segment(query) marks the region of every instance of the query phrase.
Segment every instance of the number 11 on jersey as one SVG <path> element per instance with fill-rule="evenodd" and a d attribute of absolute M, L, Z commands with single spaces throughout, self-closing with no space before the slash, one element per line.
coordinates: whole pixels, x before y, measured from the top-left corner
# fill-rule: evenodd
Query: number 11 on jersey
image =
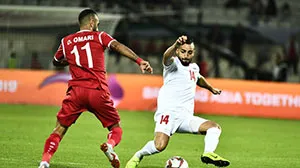
<path fill-rule="evenodd" d="M 89 68 L 93 68 L 93 63 L 91 51 L 89 42 L 87 42 L 86 45 L 85 44 L 82 48 L 81 46 L 81 50 L 85 50 L 87 57 L 88 62 L 88 66 Z M 72 48 L 71 54 L 74 54 L 75 56 L 75 61 L 78 66 L 82 67 L 81 63 L 80 62 L 80 57 L 79 52 L 76 45 L 74 45 L 73 50 Z"/>

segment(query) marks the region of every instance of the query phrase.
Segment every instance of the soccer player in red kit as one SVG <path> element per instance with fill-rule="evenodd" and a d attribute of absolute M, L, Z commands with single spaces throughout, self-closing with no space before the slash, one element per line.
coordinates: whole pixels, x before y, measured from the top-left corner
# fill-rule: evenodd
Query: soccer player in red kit
<path fill-rule="evenodd" d="M 42 159 L 39 168 L 49 168 L 50 159 L 56 151 L 60 142 L 68 129 L 77 119 L 83 111 L 91 111 L 101 122 L 104 127 L 108 128 L 109 132 L 107 141 L 99 146 L 111 163 L 114 168 L 120 168 L 120 162 L 117 155 L 113 149 L 121 140 L 122 130 L 119 124 L 120 118 L 118 113 L 113 104 L 108 87 L 106 76 L 104 51 L 107 47 L 127 57 L 138 64 L 143 74 L 145 71 L 152 73 L 152 68 L 148 62 L 139 57 L 130 49 L 117 41 L 105 32 L 99 32 L 98 29 L 99 19 L 96 12 L 90 9 L 85 9 L 78 16 L 80 31 L 62 38 L 61 43 L 54 57 L 53 62 L 54 66 L 65 66 L 69 65 L 69 68 L 72 78 L 68 83 L 68 88 L 65 99 L 63 100 L 61 109 L 57 114 L 57 122 L 54 130 L 45 143 Z"/>

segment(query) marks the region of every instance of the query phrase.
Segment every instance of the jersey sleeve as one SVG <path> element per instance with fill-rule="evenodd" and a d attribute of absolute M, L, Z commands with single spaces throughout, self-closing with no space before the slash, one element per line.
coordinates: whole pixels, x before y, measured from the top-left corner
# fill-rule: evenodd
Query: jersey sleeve
<path fill-rule="evenodd" d="M 104 48 L 109 47 L 110 49 L 110 46 L 111 42 L 115 41 L 115 39 L 105 32 L 100 32 L 99 36 L 99 40 L 102 46 L 106 47 Z"/>
<path fill-rule="evenodd" d="M 172 57 L 173 59 L 172 63 L 168 65 L 166 65 L 163 63 L 164 70 L 167 71 L 171 71 L 169 72 L 174 71 L 178 70 L 177 69 L 177 61 L 176 57 Z M 170 59 L 169 61 L 171 61 Z"/>
<path fill-rule="evenodd" d="M 194 68 L 195 66 L 196 71 L 195 75 L 197 80 L 198 79 L 203 76 L 200 74 L 200 70 L 199 66 L 195 63 L 193 63 Z"/>
<path fill-rule="evenodd" d="M 54 61 L 55 59 L 58 63 L 59 62 L 65 58 L 64 50 L 63 46 L 64 48 L 63 44 L 63 40 L 62 38 L 61 43 L 54 56 Z"/>

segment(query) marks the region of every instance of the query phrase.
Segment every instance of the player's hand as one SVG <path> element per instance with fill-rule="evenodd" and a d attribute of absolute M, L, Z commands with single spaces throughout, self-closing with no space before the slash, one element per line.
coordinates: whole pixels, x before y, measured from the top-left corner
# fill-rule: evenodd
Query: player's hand
<path fill-rule="evenodd" d="M 221 90 L 216 88 L 212 88 L 211 91 L 214 95 L 220 95 L 222 91 Z"/>
<path fill-rule="evenodd" d="M 144 72 L 146 71 L 152 74 L 153 73 L 153 69 L 148 61 L 141 61 L 140 65 L 139 65 L 142 72 L 142 73 L 146 73 Z"/>
<path fill-rule="evenodd" d="M 187 36 L 183 35 L 179 37 L 176 41 L 176 47 L 177 47 L 185 43 L 187 39 Z"/>

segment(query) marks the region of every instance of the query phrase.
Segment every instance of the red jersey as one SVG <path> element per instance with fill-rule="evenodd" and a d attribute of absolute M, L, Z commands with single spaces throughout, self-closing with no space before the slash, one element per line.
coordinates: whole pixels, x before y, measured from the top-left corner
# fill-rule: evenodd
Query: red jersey
<path fill-rule="evenodd" d="M 58 49 L 54 57 L 55 61 L 60 61 L 64 59 L 69 63 L 69 69 L 72 79 L 68 81 L 69 86 L 78 86 L 88 88 L 97 88 L 101 89 L 108 90 L 108 87 L 106 79 L 105 59 L 104 52 L 107 47 L 110 47 L 111 42 L 115 40 L 115 39 L 105 32 L 92 31 L 86 30 L 82 30 L 76 33 L 72 34 L 65 37 L 61 40 L 61 44 Z"/>

